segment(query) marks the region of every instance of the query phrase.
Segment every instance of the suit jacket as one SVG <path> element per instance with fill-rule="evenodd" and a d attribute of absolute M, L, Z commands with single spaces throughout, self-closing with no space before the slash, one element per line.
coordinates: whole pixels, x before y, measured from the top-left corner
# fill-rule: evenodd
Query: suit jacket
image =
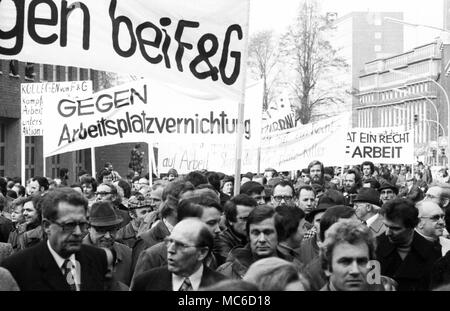
<path fill-rule="evenodd" d="M 140 235 L 140 239 L 136 243 L 133 249 L 132 256 L 132 264 L 134 268 L 138 260 L 139 256 L 142 252 L 150 247 L 163 241 L 165 237 L 169 236 L 170 233 L 167 227 L 161 219 L 154 227 Z"/>
<path fill-rule="evenodd" d="M 8 240 L 9 235 L 13 228 L 14 227 L 12 221 L 8 219 L 2 215 L 0 215 L 0 242 L 2 242 L 6 243 Z"/>
<path fill-rule="evenodd" d="M 19 287 L 23 291 L 45 291 L 49 290 L 66 291 L 70 291 L 70 288 L 57 264 L 48 248 L 46 239 L 36 245 L 21 251 L 11 256 L 3 261 L 2 266 L 10 272 L 16 281 Z M 81 291 L 87 291 L 104 290 L 105 282 L 105 275 L 107 272 L 107 261 L 106 254 L 104 250 L 87 245 L 81 245 L 81 249 L 76 255 L 76 260 L 80 262 L 81 272 Z"/>
<path fill-rule="evenodd" d="M 2 261 L 11 255 L 12 255 L 13 251 L 12 245 L 8 243 L 4 243 L 0 242 L 0 263 L 1 265 Z"/>
<path fill-rule="evenodd" d="M 172 274 L 168 270 L 167 265 L 162 267 L 156 268 L 146 272 L 137 277 L 135 282 L 131 289 L 133 291 L 172 291 Z M 201 288 L 213 285 L 221 281 L 226 279 L 226 277 L 219 273 L 212 270 L 205 266 L 204 267 L 203 273 L 200 284 L 200 288 Z"/>
<path fill-rule="evenodd" d="M 431 270 L 434 264 L 441 256 L 441 252 L 440 245 L 432 243 L 424 238 L 415 231 L 410 251 L 403 261 L 397 251 L 396 246 L 389 241 L 387 235 L 382 235 L 377 238 L 377 243 L 376 256 L 381 266 L 381 274 L 393 278 L 398 284 L 398 291 L 428 290 L 430 285 L 430 280 Z"/>
<path fill-rule="evenodd" d="M 423 191 L 419 188 L 417 184 L 414 184 L 409 191 L 407 187 L 406 187 L 400 191 L 399 195 L 397 196 L 402 197 L 404 197 L 411 200 L 415 202 L 417 202 L 423 199 L 424 197 Z"/>
<path fill-rule="evenodd" d="M 376 220 L 371 223 L 369 227 L 374 235 L 376 237 L 377 237 L 383 234 L 386 230 L 386 226 L 385 226 L 383 221 L 384 217 L 380 214 L 378 214 Z"/>
<path fill-rule="evenodd" d="M 131 262 L 131 249 L 127 246 L 123 244 L 115 242 L 113 245 L 113 247 L 116 253 L 117 257 L 114 269 L 113 275 L 115 280 L 121 282 L 129 287 L 131 280 L 132 275 Z M 83 244 L 89 245 L 93 245 L 91 240 L 89 234 L 83 239 Z"/>

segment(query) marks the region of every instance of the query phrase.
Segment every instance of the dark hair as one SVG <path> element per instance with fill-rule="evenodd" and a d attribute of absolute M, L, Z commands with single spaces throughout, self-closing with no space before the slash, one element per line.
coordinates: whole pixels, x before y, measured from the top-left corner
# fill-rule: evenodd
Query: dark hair
<path fill-rule="evenodd" d="M 329 190 L 325 191 L 319 199 L 318 204 L 319 206 L 319 204 L 327 202 L 327 203 L 331 202 L 335 204 L 336 205 L 344 205 L 345 203 L 345 198 L 342 193 L 342 192 L 339 191 L 334 189 L 327 189 Z"/>
<path fill-rule="evenodd" d="M 396 198 L 386 202 L 382 207 L 380 212 L 387 220 L 392 221 L 396 221 L 401 220 L 403 224 L 406 228 L 412 229 L 416 227 L 419 222 L 418 211 L 416 207 L 414 206 L 414 202 L 408 199 L 400 198 Z"/>
<path fill-rule="evenodd" d="M 298 227 L 301 220 L 305 218 L 305 214 L 303 210 L 294 205 L 282 205 L 275 208 L 276 213 L 275 216 L 275 226 L 277 233 L 278 239 L 278 243 L 286 240 L 298 231 Z"/>
<path fill-rule="evenodd" d="M 346 175 L 350 174 L 354 174 L 355 176 L 355 185 L 358 187 L 362 186 L 361 185 L 361 176 L 358 170 L 357 170 L 353 168 L 349 170 L 348 170 Z"/>
<path fill-rule="evenodd" d="M 139 144 L 135 144 L 135 148 L 137 149 L 141 147 L 142 146 L 138 143 Z"/>
<path fill-rule="evenodd" d="M 416 174 L 420 176 L 420 179 L 424 178 L 423 177 L 423 173 L 417 170 L 416 170 L 414 174 Z"/>
<path fill-rule="evenodd" d="M 124 193 L 124 197 L 128 199 L 131 195 L 131 185 L 126 181 L 122 179 L 121 178 L 118 182 L 118 186 L 119 186 L 123 189 Z"/>
<path fill-rule="evenodd" d="M 18 195 L 21 196 L 25 196 L 26 191 L 25 187 L 21 185 L 17 185 L 16 187 L 18 188 Z"/>
<path fill-rule="evenodd" d="M 253 181 L 248 181 L 241 186 L 240 190 L 240 194 L 245 194 L 249 196 L 250 196 L 253 194 L 258 194 L 258 195 L 264 190 L 264 186 L 257 182 Z"/>
<path fill-rule="evenodd" d="M 196 187 L 196 189 L 209 189 L 215 191 L 217 190 L 210 184 L 208 183 L 204 184 L 201 184 Z"/>
<path fill-rule="evenodd" d="M 42 199 L 38 205 L 42 205 L 42 217 L 48 220 L 52 221 L 56 221 L 58 218 L 58 214 L 59 210 L 58 207 L 60 202 L 66 202 L 72 205 L 78 206 L 82 206 L 86 213 L 88 206 L 88 201 L 80 194 L 71 188 L 64 187 L 62 188 L 57 188 L 47 193 L 41 197 Z"/>
<path fill-rule="evenodd" d="M 82 177 L 80 182 L 81 186 L 84 184 L 88 184 L 92 185 L 92 188 L 94 192 L 97 190 L 97 182 L 93 177 L 87 176 L 89 177 Z"/>
<path fill-rule="evenodd" d="M 319 239 L 323 242 L 325 238 L 325 232 L 335 223 L 341 218 L 345 219 L 350 218 L 355 214 L 355 210 L 351 207 L 343 205 L 332 206 L 332 207 L 328 208 L 322 216 L 320 222 L 320 230 Z"/>
<path fill-rule="evenodd" d="M 253 209 L 249 214 L 247 220 L 246 227 L 246 231 L 248 237 L 249 235 L 250 224 L 256 224 L 268 219 L 272 218 L 275 214 L 275 210 L 272 206 L 266 205 L 259 205 Z"/>
<path fill-rule="evenodd" d="M 285 187 L 287 186 L 291 188 L 292 190 L 292 195 L 295 196 L 295 191 L 294 187 L 291 182 L 290 182 L 286 180 L 280 180 L 280 181 L 276 183 L 273 187 L 273 193 L 275 189 L 278 186 Z"/>
<path fill-rule="evenodd" d="M 104 167 L 106 168 L 110 166 L 111 165 L 113 164 L 110 162 L 105 162 Z"/>
<path fill-rule="evenodd" d="M 171 195 L 169 195 L 162 203 L 160 209 L 160 214 L 161 218 L 165 218 L 169 216 L 170 215 L 175 215 L 177 212 L 178 199 Z"/>
<path fill-rule="evenodd" d="M 59 176 L 61 179 L 66 176 L 67 173 L 68 175 L 69 170 L 66 168 L 61 168 L 59 174 Z"/>
<path fill-rule="evenodd" d="M 37 181 L 39 185 L 40 188 L 43 187 L 45 191 L 49 189 L 49 182 L 47 178 L 46 177 L 42 177 L 38 176 L 33 178 L 32 181 Z"/>
<path fill-rule="evenodd" d="M 98 178 L 97 179 L 99 184 L 101 184 L 103 181 L 104 176 L 107 176 L 112 175 L 112 172 L 106 169 L 102 169 L 98 175 Z"/>
<path fill-rule="evenodd" d="M 73 183 L 75 184 L 71 184 L 70 187 L 71 188 L 80 188 L 82 191 L 83 193 L 83 190 L 81 186 L 81 184 L 77 183 Z"/>
<path fill-rule="evenodd" d="M 199 231 L 197 241 L 196 243 L 198 247 L 207 247 L 210 253 L 213 249 L 214 245 L 214 237 L 213 235 L 206 225 L 202 225 Z"/>
<path fill-rule="evenodd" d="M 181 194 L 187 191 L 191 191 L 195 189 L 195 187 L 190 182 L 186 182 L 182 180 L 175 180 L 170 182 L 164 187 L 162 195 L 162 200 L 166 200 L 169 195 L 174 197 L 179 200 Z"/>
<path fill-rule="evenodd" d="M 214 188 L 215 190 L 219 192 L 220 190 L 220 177 L 218 173 L 214 172 L 207 172 L 205 175 L 206 178 L 209 184 L 211 184 Z"/>
<path fill-rule="evenodd" d="M 240 194 L 238 195 L 233 197 L 224 204 L 224 213 L 227 220 L 227 221 L 231 222 L 235 222 L 238 220 L 236 219 L 237 213 L 237 205 L 242 205 L 251 207 L 255 207 L 259 204 L 255 200 L 248 195 L 244 194 Z"/>
<path fill-rule="evenodd" d="M 324 175 L 327 174 L 332 178 L 334 177 L 334 168 L 329 166 L 325 167 L 324 168 Z"/>
<path fill-rule="evenodd" d="M 7 190 L 6 196 L 11 197 L 9 198 L 17 199 L 18 196 L 16 192 L 12 190 Z"/>
<path fill-rule="evenodd" d="M 375 167 L 373 162 L 369 161 L 364 161 L 361 165 L 361 171 L 364 167 L 365 166 L 369 165 L 370 167 L 370 173 L 373 174 L 375 170 Z"/>
<path fill-rule="evenodd" d="M 325 172 L 324 171 L 324 167 L 323 163 L 317 160 L 315 160 L 311 162 L 310 163 L 308 166 L 308 173 L 310 173 L 311 168 L 316 165 L 320 165 L 321 169 L 322 176 L 323 176 Z"/>
<path fill-rule="evenodd" d="M 86 170 L 82 169 L 81 169 L 78 174 L 77 176 L 79 177 L 83 175 L 88 174 L 88 172 Z"/>
<path fill-rule="evenodd" d="M 201 172 L 196 171 L 192 171 L 185 176 L 185 180 L 186 182 L 190 182 L 196 187 L 201 184 L 204 184 L 208 182 L 205 176 L 200 173 Z"/>
<path fill-rule="evenodd" d="M 196 203 L 194 203 L 188 200 L 182 200 L 178 202 L 177 211 L 177 221 L 179 222 L 184 219 L 190 217 L 201 218 L 203 213 L 203 209 L 204 207 Z"/>

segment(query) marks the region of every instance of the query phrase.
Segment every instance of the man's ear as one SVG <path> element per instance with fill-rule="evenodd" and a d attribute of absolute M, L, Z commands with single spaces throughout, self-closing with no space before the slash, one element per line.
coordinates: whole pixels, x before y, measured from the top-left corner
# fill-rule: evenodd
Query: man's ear
<path fill-rule="evenodd" d="M 441 205 L 444 207 L 448 207 L 446 206 L 450 203 L 450 199 L 448 198 L 444 198 L 442 201 L 443 204 Z"/>
<path fill-rule="evenodd" d="M 200 253 L 199 258 L 200 261 L 203 261 L 207 256 L 209 252 L 209 251 L 208 247 L 203 247 L 199 248 Z"/>

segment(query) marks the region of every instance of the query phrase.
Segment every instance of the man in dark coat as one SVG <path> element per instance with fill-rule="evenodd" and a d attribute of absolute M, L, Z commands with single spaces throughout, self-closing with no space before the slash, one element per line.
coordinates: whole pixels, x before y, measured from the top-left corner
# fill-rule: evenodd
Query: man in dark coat
<path fill-rule="evenodd" d="M 225 279 L 225 277 L 205 266 L 203 262 L 213 247 L 213 236 L 210 231 L 204 223 L 198 219 L 192 218 L 188 218 L 179 222 L 174 228 L 167 240 L 167 249 L 168 265 L 150 270 L 138 276 L 133 285 L 132 290 L 137 291 L 188 291 L 197 290 L 202 287 L 207 287 Z"/>
<path fill-rule="evenodd" d="M 397 281 L 399 285 L 398 290 L 402 291 L 425 290 L 429 289 L 431 269 L 433 265 L 441 256 L 441 249 L 439 245 L 428 240 L 413 229 L 419 224 L 419 212 L 410 199 L 400 199 L 391 200 L 384 204 L 381 212 L 385 218 L 386 234 L 378 237 L 376 254 L 381 266 L 381 274 L 392 278 Z"/>
<path fill-rule="evenodd" d="M 48 238 L 35 246 L 24 250 L 4 260 L 2 264 L 13 276 L 21 290 L 83 290 L 103 290 L 105 285 L 105 276 L 107 272 L 107 259 L 105 250 L 82 244 L 82 238 L 88 227 L 86 216 L 88 201 L 72 188 L 59 188 L 46 194 L 42 201 L 43 215 L 43 226 Z"/>

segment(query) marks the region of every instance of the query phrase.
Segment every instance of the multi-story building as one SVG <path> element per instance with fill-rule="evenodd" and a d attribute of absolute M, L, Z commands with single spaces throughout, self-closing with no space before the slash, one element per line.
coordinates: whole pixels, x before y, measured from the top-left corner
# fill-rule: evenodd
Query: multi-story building
<path fill-rule="evenodd" d="M 333 81 L 347 81 L 349 85 L 348 94 L 341 110 L 350 110 L 357 104 L 358 100 L 356 95 L 358 92 L 358 81 L 360 70 L 364 68 L 364 65 L 367 61 L 400 53 L 403 51 L 403 25 L 386 22 L 384 18 L 387 17 L 399 19 L 403 18 L 403 12 L 352 12 L 336 19 L 333 23 L 334 31 L 330 32 L 330 41 L 333 47 L 338 50 L 339 56 L 346 60 L 349 66 L 348 72 L 339 71 Z M 353 125 L 357 122 L 354 118 Z"/>
<path fill-rule="evenodd" d="M 414 131 L 415 155 L 431 164 L 442 164 L 445 159 L 444 152 L 448 135 L 447 112 L 448 105 L 445 94 L 435 83 L 442 85 L 447 94 L 450 90 L 449 79 L 443 73 L 450 57 L 450 46 L 437 39 L 435 41 L 403 53 L 388 57 L 376 59 L 366 63 L 359 77 L 359 102 L 354 108 L 354 118 L 356 122 L 355 126 L 364 128 L 379 127 L 400 127 Z"/>
<path fill-rule="evenodd" d="M 20 83 L 62 81 L 92 80 L 94 92 L 104 88 L 105 75 L 95 70 L 61 66 L 26 63 L 7 60 L 0 60 L 0 176 L 21 177 L 21 121 Z M 91 149 L 87 149 L 70 152 L 46 158 L 46 172 L 44 172 L 43 143 L 43 136 L 26 136 L 25 141 L 25 175 L 27 179 L 33 176 L 45 176 L 53 178 L 59 177 L 60 168 L 69 168 L 69 183 L 76 182 L 76 176 L 81 169 L 85 169 L 92 174 L 91 169 Z M 97 173 L 103 167 L 105 162 L 112 162 L 115 168 L 124 178 L 128 172 L 128 166 L 131 150 L 134 144 L 128 143 L 95 148 L 95 161 Z M 143 164 L 148 167 L 147 161 Z M 146 149 L 148 144 L 143 144 Z"/>

